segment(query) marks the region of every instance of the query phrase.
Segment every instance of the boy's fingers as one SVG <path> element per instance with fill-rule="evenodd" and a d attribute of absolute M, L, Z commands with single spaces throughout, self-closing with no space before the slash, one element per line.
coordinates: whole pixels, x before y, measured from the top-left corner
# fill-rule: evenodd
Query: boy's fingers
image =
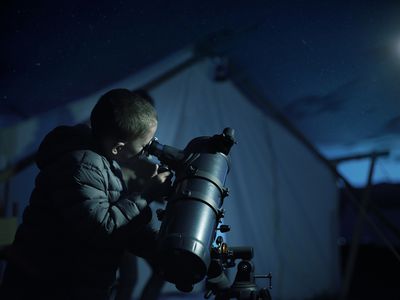
<path fill-rule="evenodd" d="M 157 164 L 155 164 L 155 168 L 153 173 L 151 177 L 157 176 L 158 174 L 159 165 Z"/>
<path fill-rule="evenodd" d="M 171 182 L 172 181 L 171 174 L 167 174 L 165 177 L 165 181 Z"/>
<path fill-rule="evenodd" d="M 158 174 L 158 175 L 163 178 L 169 177 L 171 174 L 171 172 L 167 171 L 163 172 Z"/>

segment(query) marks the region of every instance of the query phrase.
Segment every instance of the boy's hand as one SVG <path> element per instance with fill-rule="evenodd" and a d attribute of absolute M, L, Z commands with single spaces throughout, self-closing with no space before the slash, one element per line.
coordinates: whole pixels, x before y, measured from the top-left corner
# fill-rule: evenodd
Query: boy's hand
<path fill-rule="evenodd" d="M 157 165 L 154 173 L 143 189 L 142 196 L 144 198 L 149 202 L 154 201 L 161 202 L 161 204 L 170 193 L 172 181 L 171 182 L 172 174 L 170 171 L 163 171 L 158 173 L 159 166 Z"/>
<path fill-rule="evenodd" d="M 141 192 L 145 186 L 148 181 L 153 177 L 156 169 L 157 169 L 157 165 L 149 160 L 145 159 L 136 158 L 120 164 L 123 177 L 123 179 L 127 187 L 129 192 L 134 193 Z"/>

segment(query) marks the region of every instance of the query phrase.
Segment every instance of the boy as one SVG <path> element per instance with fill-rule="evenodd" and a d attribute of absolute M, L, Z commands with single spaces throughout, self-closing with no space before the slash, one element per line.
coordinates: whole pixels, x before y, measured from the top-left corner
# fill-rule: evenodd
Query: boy
<path fill-rule="evenodd" d="M 129 194 L 122 176 L 120 165 L 140 156 L 145 146 L 150 143 L 157 128 L 157 115 L 154 107 L 139 94 L 125 89 L 114 89 L 103 95 L 93 109 L 91 115 L 91 128 L 82 124 L 72 127 L 62 126 L 55 129 L 46 136 L 39 148 L 36 161 L 40 171 L 36 179 L 30 202 L 24 213 L 23 221 L 17 232 L 12 248 L 12 258 L 9 262 L 4 277 L 1 295 L 3 299 L 108 299 L 123 252 L 127 249 L 136 255 L 144 257 L 154 264 L 156 260 L 155 253 L 156 231 L 147 226 L 152 217 L 149 202 L 162 200 L 170 190 L 170 172 L 165 172 L 153 175 L 140 193 Z"/>

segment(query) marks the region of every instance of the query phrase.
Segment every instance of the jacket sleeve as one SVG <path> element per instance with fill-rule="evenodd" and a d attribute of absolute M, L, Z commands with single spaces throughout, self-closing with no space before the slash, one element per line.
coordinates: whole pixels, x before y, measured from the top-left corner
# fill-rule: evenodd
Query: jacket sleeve
<path fill-rule="evenodd" d="M 70 171 L 61 171 L 54 189 L 53 187 L 51 197 L 54 201 L 54 207 L 65 223 L 66 227 L 71 228 L 71 232 L 86 243 L 92 243 L 100 245 L 102 247 L 115 247 L 126 246 L 131 236 L 143 226 L 149 222 L 151 218 L 151 211 L 146 201 L 138 195 L 133 197 L 122 197 L 111 204 L 108 194 L 114 192 L 107 189 L 108 178 L 100 168 L 92 164 L 82 163 L 71 168 L 70 166 Z"/>

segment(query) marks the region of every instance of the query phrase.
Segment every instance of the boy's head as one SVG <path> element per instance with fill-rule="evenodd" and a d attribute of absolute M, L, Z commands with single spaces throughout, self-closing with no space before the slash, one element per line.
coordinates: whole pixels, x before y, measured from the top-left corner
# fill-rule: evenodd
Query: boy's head
<path fill-rule="evenodd" d="M 123 161 L 138 155 L 143 149 L 152 139 L 157 128 L 157 114 L 153 105 L 140 93 L 131 91 L 127 89 L 113 89 L 101 96 L 99 100 L 93 109 L 90 117 L 92 130 L 94 136 L 100 143 L 106 155 L 118 161 Z"/>

